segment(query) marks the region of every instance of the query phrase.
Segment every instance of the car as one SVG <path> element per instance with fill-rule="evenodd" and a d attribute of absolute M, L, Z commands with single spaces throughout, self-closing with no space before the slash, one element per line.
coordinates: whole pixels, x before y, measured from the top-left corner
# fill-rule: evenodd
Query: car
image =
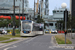
<path fill-rule="evenodd" d="M 7 34 L 7 31 L 3 29 L 0 29 L 0 34 Z"/>
<path fill-rule="evenodd" d="M 51 33 L 57 33 L 57 30 L 55 29 L 51 29 Z"/>
<path fill-rule="evenodd" d="M 45 33 L 49 33 L 49 30 L 46 30 Z"/>

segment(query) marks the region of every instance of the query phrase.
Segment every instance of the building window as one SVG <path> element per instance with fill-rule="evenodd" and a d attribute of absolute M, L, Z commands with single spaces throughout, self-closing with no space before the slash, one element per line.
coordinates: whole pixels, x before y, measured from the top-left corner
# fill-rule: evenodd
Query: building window
<path fill-rule="evenodd" d="M 57 12 L 59 12 L 58 10 Z"/>
<path fill-rule="evenodd" d="M 49 23 L 50 26 L 53 26 L 53 23 Z"/>
<path fill-rule="evenodd" d="M 64 11 L 59 11 L 62 12 Z"/>
<path fill-rule="evenodd" d="M 45 0 L 46 4 L 48 1 L 49 0 Z"/>
<path fill-rule="evenodd" d="M 55 9 L 53 12 L 54 13 L 56 13 Z"/>
<path fill-rule="evenodd" d="M 48 5 L 46 5 L 46 8 L 48 8 Z"/>
<path fill-rule="evenodd" d="M 27 3 L 25 6 L 28 7 Z"/>
<path fill-rule="evenodd" d="M 57 23 L 55 23 L 55 26 L 57 26 Z"/>
<path fill-rule="evenodd" d="M 46 26 L 48 26 L 48 23 L 45 23 Z"/>

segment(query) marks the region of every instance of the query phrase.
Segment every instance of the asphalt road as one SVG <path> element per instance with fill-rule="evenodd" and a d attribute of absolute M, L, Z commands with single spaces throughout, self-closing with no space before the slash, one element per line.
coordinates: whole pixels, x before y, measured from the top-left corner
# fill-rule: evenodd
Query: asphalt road
<path fill-rule="evenodd" d="M 67 50 L 63 48 L 57 48 L 53 47 L 54 45 L 52 42 L 52 36 L 54 35 L 44 35 L 40 36 L 37 36 L 23 41 L 9 46 L 2 48 L 0 48 L 0 50 Z M 68 50 L 72 50 L 73 49 L 66 49 Z"/>

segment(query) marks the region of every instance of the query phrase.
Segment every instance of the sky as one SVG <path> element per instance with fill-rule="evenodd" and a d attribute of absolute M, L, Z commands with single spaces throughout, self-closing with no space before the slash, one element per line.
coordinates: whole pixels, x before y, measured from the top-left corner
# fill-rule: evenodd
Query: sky
<path fill-rule="evenodd" d="M 67 8 L 70 9 L 70 0 L 49 0 L 49 15 L 53 15 L 52 10 L 54 10 L 56 8 L 61 8 L 61 5 L 62 3 L 66 3 L 67 4 Z M 34 8 L 34 0 L 29 0 L 29 6 L 30 8 Z M 38 0 L 36 0 L 36 1 L 37 1 Z"/>

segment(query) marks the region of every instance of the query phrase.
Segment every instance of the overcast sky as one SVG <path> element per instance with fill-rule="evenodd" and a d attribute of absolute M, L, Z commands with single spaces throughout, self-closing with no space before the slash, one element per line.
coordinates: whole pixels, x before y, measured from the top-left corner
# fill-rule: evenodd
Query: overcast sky
<path fill-rule="evenodd" d="M 49 0 L 49 14 L 52 15 L 52 10 L 54 10 L 57 6 L 57 8 L 61 8 L 61 4 L 64 3 L 68 4 L 67 5 L 68 10 L 70 7 L 70 0 Z M 34 8 L 34 0 L 29 0 L 29 6 L 30 8 Z M 36 1 L 37 1 L 38 0 L 36 0 Z"/>

